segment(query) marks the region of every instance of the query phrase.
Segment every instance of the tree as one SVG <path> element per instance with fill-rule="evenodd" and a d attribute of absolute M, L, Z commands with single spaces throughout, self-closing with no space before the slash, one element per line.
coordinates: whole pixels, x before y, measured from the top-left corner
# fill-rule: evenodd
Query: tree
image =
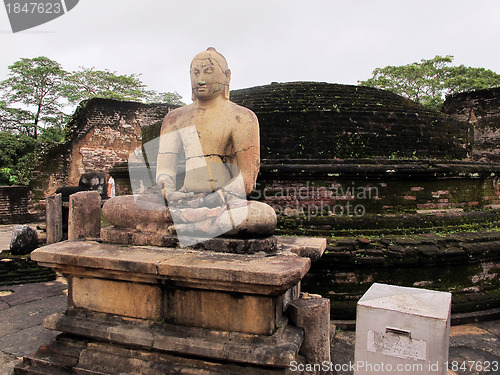
<path fill-rule="evenodd" d="M 173 104 L 184 105 L 186 104 L 181 101 L 182 97 L 182 96 L 176 92 L 160 92 L 150 91 L 146 99 L 147 103 L 166 103 Z"/>
<path fill-rule="evenodd" d="M 32 115 L 29 111 L 17 108 L 13 108 L 9 107 L 5 101 L 0 100 L 0 131 L 9 131 L 13 133 L 21 133 L 30 136 L 34 136 L 34 128 L 31 123 L 32 119 Z"/>
<path fill-rule="evenodd" d="M 73 72 L 66 77 L 64 85 L 64 93 L 70 103 L 75 104 L 87 99 L 98 97 L 118 100 L 137 101 L 141 101 L 147 97 L 149 93 L 137 74 L 125 75 L 118 75 L 114 72 L 107 70 L 98 70 L 91 68 L 80 67 L 81 70 Z"/>
<path fill-rule="evenodd" d="M 429 60 L 423 59 L 419 62 L 401 66 L 390 66 L 374 69 L 372 78 L 365 81 L 357 81 L 362 85 L 388 90 L 403 96 L 435 110 L 440 110 L 446 95 L 461 92 L 500 86 L 500 75 L 490 70 L 468 67 L 462 65 L 454 67 L 450 65 L 453 61 L 453 55 L 437 56 Z"/>
<path fill-rule="evenodd" d="M 21 115 L 25 121 L 30 116 L 32 118 L 27 122 L 22 121 L 27 128 L 27 133 L 37 138 L 39 129 L 55 123 L 64 115 L 62 109 L 63 105 L 60 101 L 63 94 L 61 90 L 63 81 L 67 73 L 62 68 L 60 64 L 46 57 L 43 56 L 30 59 L 28 58 L 23 58 L 9 67 L 10 72 L 8 78 L 0 83 L 0 87 L 4 92 L 3 98 L 4 98 L 6 105 L 20 104 L 26 108 L 5 108 L 8 113 Z"/>

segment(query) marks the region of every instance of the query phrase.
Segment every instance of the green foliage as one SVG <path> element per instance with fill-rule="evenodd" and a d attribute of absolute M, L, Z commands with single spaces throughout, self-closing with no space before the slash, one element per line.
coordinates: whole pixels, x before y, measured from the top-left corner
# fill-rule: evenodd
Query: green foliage
<path fill-rule="evenodd" d="M 147 103 L 165 103 L 181 105 L 185 105 L 186 104 L 181 101 L 182 97 L 182 96 L 176 92 L 161 92 L 159 93 L 154 91 L 150 91 L 148 94 L 146 99 Z"/>
<path fill-rule="evenodd" d="M 28 58 L 23 58 L 9 67 L 9 77 L 0 83 L 0 87 L 4 92 L 3 98 L 9 106 L 13 104 L 28 108 L 28 110 L 21 108 L 5 108 L 8 113 L 16 115 L 16 113 L 23 116 L 23 126 L 29 135 L 38 136 L 39 129 L 56 123 L 63 116 L 61 99 L 62 95 L 61 89 L 64 78 L 67 74 L 58 63 L 42 56 L 30 59 Z M 32 122 L 25 122 L 30 119 Z"/>
<path fill-rule="evenodd" d="M 37 142 L 34 138 L 24 134 L 13 134 L 9 132 L 0 132 L 0 184 L 16 185 L 19 184 L 27 184 L 31 176 L 31 172 L 33 168 L 34 153 Z"/>
<path fill-rule="evenodd" d="M 500 75 L 490 70 L 463 66 L 450 66 L 453 61 L 453 56 L 448 55 L 443 57 L 437 56 L 429 60 L 423 59 L 419 62 L 401 66 L 390 66 L 374 69 L 372 78 L 365 81 L 358 81 L 359 84 L 391 91 L 435 110 L 440 110 L 446 95 L 461 92 L 500 86 Z"/>
<path fill-rule="evenodd" d="M 80 71 L 73 72 L 66 77 L 64 85 L 64 93 L 70 103 L 76 104 L 84 100 L 98 97 L 117 100 L 136 101 L 141 101 L 148 96 L 148 92 L 137 74 L 125 75 L 118 75 L 114 72 L 107 70 L 102 71 L 91 68 L 80 67 Z"/>
<path fill-rule="evenodd" d="M 17 132 L 34 137 L 33 116 L 29 111 L 17 108 L 13 108 L 9 107 L 5 101 L 0 100 L 0 131 L 8 131 Z"/>

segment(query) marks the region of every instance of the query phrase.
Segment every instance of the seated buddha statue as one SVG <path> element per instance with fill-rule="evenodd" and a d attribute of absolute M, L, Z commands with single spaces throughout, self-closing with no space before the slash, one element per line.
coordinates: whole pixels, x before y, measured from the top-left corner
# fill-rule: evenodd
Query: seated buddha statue
<path fill-rule="evenodd" d="M 256 115 L 248 109 L 229 101 L 229 85 L 231 74 L 225 58 L 212 47 L 194 56 L 190 70 L 193 103 L 176 109 L 168 113 L 162 122 L 157 160 L 156 188 L 142 195 L 120 196 L 110 199 L 103 205 L 103 216 L 115 226 L 145 232 L 151 232 L 197 238 L 211 238 L 219 236 L 244 237 L 265 237 L 273 234 L 276 226 L 276 215 L 273 208 L 264 203 L 245 199 L 255 187 L 260 164 L 259 124 Z M 185 167 L 183 171 L 178 170 L 180 154 L 185 157 Z"/>

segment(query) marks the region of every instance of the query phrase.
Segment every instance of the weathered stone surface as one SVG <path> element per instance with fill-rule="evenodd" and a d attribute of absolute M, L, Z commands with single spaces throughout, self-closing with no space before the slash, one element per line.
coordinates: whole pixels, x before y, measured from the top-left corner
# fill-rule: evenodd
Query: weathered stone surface
<path fill-rule="evenodd" d="M 46 319 L 44 323 L 46 328 L 60 331 L 97 340 L 104 340 L 115 344 L 128 345 L 165 352 L 175 352 L 179 354 L 209 358 L 256 365 L 267 365 L 281 367 L 286 367 L 296 356 L 302 342 L 303 336 L 302 330 L 289 325 L 284 325 L 272 335 L 257 335 L 206 329 L 186 326 L 178 326 L 166 323 L 159 323 L 129 320 L 118 317 L 70 309 L 64 314 L 55 314 Z"/>
<path fill-rule="evenodd" d="M 50 196 L 46 198 L 46 224 L 47 240 L 47 244 L 55 243 L 61 241 L 63 237 L 62 224 L 62 195 L 59 193 Z"/>
<path fill-rule="evenodd" d="M 74 274 L 81 274 L 125 280 L 137 279 L 146 280 L 162 280 L 175 282 L 177 286 L 187 286 L 208 289 L 241 292 L 266 295 L 283 293 L 298 282 L 306 273 L 310 266 L 310 260 L 290 253 L 280 253 L 270 256 L 263 254 L 246 255 L 221 253 L 169 248 L 128 246 L 98 243 L 93 241 L 67 241 L 46 246 L 38 249 L 32 253 L 32 259 L 45 265 L 50 266 L 64 273 L 71 269 Z"/>
<path fill-rule="evenodd" d="M 10 244 L 10 250 L 12 254 L 17 255 L 27 254 L 31 252 L 38 247 L 38 236 L 36 230 L 26 225 L 17 225 L 13 228 L 12 232 Z"/>
<path fill-rule="evenodd" d="M 263 238 L 250 238 L 246 239 L 221 237 L 212 239 L 206 239 L 188 247 L 193 249 L 200 250 L 241 254 L 250 254 L 260 252 L 272 253 L 277 251 L 277 238 L 273 236 Z M 160 233 L 144 232 L 140 232 L 124 228 L 110 227 L 101 228 L 101 233 L 100 237 L 102 241 L 110 243 L 134 245 L 146 245 L 168 247 L 179 247 L 179 242 L 175 235 L 165 235 Z"/>
<path fill-rule="evenodd" d="M 287 164 L 288 159 L 326 159 L 388 157 L 395 154 L 399 157 L 412 157 L 414 152 L 421 158 L 464 158 L 470 141 L 468 134 L 469 125 L 430 110 L 416 103 L 388 91 L 355 85 L 345 85 L 315 82 L 284 82 L 231 91 L 231 98 L 234 102 L 249 108 L 256 113 L 262 126 L 262 159 L 281 159 Z"/>
<path fill-rule="evenodd" d="M 235 332 L 269 335 L 273 334 L 278 326 L 283 323 L 283 308 L 281 298 L 248 294 L 241 294 L 193 289 L 172 289 L 166 293 L 164 300 L 163 317 L 167 322 L 181 325 L 207 328 Z"/>
<path fill-rule="evenodd" d="M 231 293 L 198 289 L 176 288 L 165 288 L 160 284 L 149 284 L 126 281 L 108 280 L 96 278 L 71 276 L 69 286 L 70 293 L 68 305 L 97 312 L 114 314 L 127 317 L 159 321 L 163 320 L 170 323 L 228 331 L 267 335 L 271 335 L 282 322 L 283 305 L 279 297 Z"/>
<path fill-rule="evenodd" d="M 330 345 L 331 341 L 330 334 L 330 300 L 317 295 L 302 294 L 301 298 L 295 300 L 290 303 L 288 311 L 290 318 L 296 325 L 304 330 L 304 341 L 300 350 L 300 353 L 305 356 L 308 362 L 312 364 L 317 363 L 330 362 Z"/>
<path fill-rule="evenodd" d="M 101 198 L 98 191 L 91 191 L 87 192 L 80 192 L 70 195 L 68 226 L 68 239 L 71 240 L 90 238 L 95 238 L 99 237 L 100 231 L 101 209 Z"/>
<path fill-rule="evenodd" d="M 460 120 L 468 122 L 473 128 L 474 143 L 472 153 L 472 158 L 487 160 L 493 162 L 500 162 L 500 128 L 499 124 L 500 114 L 500 88 L 494 88 L 454 94 L 447 97 L 443 107 L 443 112 L 448 114 Z"/>
<path fill-rule="evenodd" d="M 302 237 L 288 236 L 280 236 L 278 244 L 280 249 L 292 252 L 300 256 L 310 258 L 313 262 L 319 259 L 323 254 L 326 248 L 326 238 Z"/>
<path fill-rule="evenodd" d="M 101 312 L 137 318 L 157 320 L 162 320 L 161 312 L 162 298 L 161 287 L 158 285 L 145 284 L 93 278 L 85 278 L 73 276 L 69 279 L 71 293 L 69 297 L 68 305 L 76 307 Z"/>

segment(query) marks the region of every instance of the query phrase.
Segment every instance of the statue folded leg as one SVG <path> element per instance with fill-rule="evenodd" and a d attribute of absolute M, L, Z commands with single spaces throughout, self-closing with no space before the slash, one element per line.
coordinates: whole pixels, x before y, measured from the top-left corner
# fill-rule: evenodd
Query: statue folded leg
<path fill-rule="evenodd" d="M 119 228 L 125 228 L 135 230 L 142 232 L 154 232 L 162 234 L 173 234 L 173 221 L 169 210 L 162 195 L 158 194 L 146 194 L 142 195 L 134 195 L 118 196 L 110 199 L 103 205 L 103 215 L 108 222 Z"/>
<path fill-rule="evenodd" d="M 255 238 L 271 236 L 274 233 L 277 221 L 276 214 L 273 208 L 265 203 L 254 201 L 245 201 L 245 206 L 234 208 L 228 211 L 211 209 L 205 212 L 204 208 L 198 209 L 193 209 L 177 210 L 175 217 L 183 215 L 188 219 L 181 223 L 176 222 L 175 226 L 177 234 L 182 234 L 184 236 L 191 234 L 195 237 L 209 237 L 214 233 L 220 233 L 221 237 Z M 200 213 L 199 217 L 195 220 L 196 211 Z M 183 213 L 178 211 L 184 211 Z"/>

